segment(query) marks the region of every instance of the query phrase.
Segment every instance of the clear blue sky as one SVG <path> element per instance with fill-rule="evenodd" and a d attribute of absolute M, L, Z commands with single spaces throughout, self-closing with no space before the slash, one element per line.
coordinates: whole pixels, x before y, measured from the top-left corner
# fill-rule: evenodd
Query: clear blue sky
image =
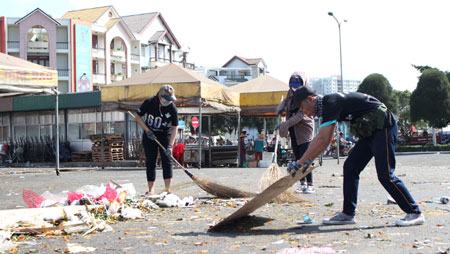
<path fill-rule="evenodd" d="M 349 19 L 342 26 L 343 60 L 344 78 L 361 80 L 369 74 L 377 72 L 386 76 L 396 90 L 412 90 L 416 88 L 418 74 L 410 64 L 435 66 L 443 70 L 450 70 L 448 59 L 450 40 L 447 30 L 450 23 L 450 1 L 442 0 L 421 1 L 417 0 L 403 1 L 381 0 L 374 1 L 346 0 L 322 0 L 318 1 L 296 0 L 229 0 L 225 1 L 207 0 L 60 0 L 53 1 L 38 0 L 0 0 L 0 15 L 21 17 L 38 6 L 56 19 L 68 10 L 107 5 L 113 5 L 121 15 L 158 11 L 161 12 L 183 46 L 189 46 L 191 50 L 190 58 L 198 65 L 209 66 L 220 66 L 234 55 L 238 55 L 249 58 L 264 57 L 271 75 L 286 82 L 293 71 L 303 71 L 313 77 L 327 76 L 339 74 L 339 52 L 337 23 L 326 13 L 332 10 L 339 19 Z"/>

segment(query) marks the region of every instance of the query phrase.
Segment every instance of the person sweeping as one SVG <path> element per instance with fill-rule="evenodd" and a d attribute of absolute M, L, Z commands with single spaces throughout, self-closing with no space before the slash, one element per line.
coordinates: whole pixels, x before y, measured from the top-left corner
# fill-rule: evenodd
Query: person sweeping
<path fill-rule="evenodd" d="M 164 183 L 166 192 L 170 192 L 170 187 L 172 176 L 172 163 L 171 158 L 173 145 L 176 138 L 178 122 L 178 112 L 174 102 L 176 100 L 174 88 L 169 85 L 163 85 L 155 96 L 149 98 L 144 101 L 138 110 L 135 119 L 138 125 L 144 130 L 143 139 L 143 145 L 146 157 L 146 173 L 148 185 L 148 190 L 147 194 L 151 195 L 155 194 L 154 188 L 154 184 L 156 176 L 156 163 L 158 150 L 161 157 Z M 159 141 L 164 147 L 166 151 L 159 147 L 155 140 Z"/>
<path fill-rule="evenodd" d="M 339 225 L 344 224 L 355 224 L 354 218 L 357 202 L 360 173 L 374 156 L 376 170 L 379 181 L 406 215 L 394 223 L 398 226 L 410 226 L 423 224 L 425 219 L 418 205 L 402 180 L 395 175 L 395 148 L 397 137 L 397 121 L 385 105 L 375 98 L 369 95 L 357 92 L 328 94 L 323 97 L 316 95 L 314 91 L 307 87 L 301 87 L 294 92 L 293 101 L 305 115 L 322 118 L 319 134 L 314 138 L 307 150 L 299 160 L 289 164 L 288 171 L 297 170 L 320 155 L 324 151 L 331 141 L 338 121 L 350 121 L 351 132 L 359 138 L 351 153 L 346 160 L 343 167 L 343 192 L 344 196 L 342 212 L 338 212 L 335 216 L 323 220 L 323 224 Z"/>
<path fill-rule="evenodd" d="M 281 102 L 277 109 L 278 116 L 284 112 L 286 113 L 286 121 L 279 125 L 279 133 L 281 137 L 286 137 L 289 135 L 291 139 L 291 144 L 296 161 L 300 159 L 308 147 L 313 138 L 314 128 L 314 118 L 305 115 L 299 110 L 298 105 L 294 105 L 292 102 L 294 92 L 299 88 L 307 85 L 307 81 L 306 76 L 298 72 L 294 72 L 291 76 L 289 82 L 289 90 L 286 99 Z M 305 178 L 301 179 L 296 190 L 297 193 L 311 194 L 315 192 L 313 185 L 313 177 L 311 172 Z"/>

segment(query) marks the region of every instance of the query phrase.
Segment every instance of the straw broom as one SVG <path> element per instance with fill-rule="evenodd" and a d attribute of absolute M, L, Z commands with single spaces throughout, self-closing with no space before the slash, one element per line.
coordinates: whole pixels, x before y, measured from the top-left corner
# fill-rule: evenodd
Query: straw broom
<path fill-rule="evenodd" d="M 256 195 L 256 193 L 246 192 L 238 190 L 233 188 L 218 184 L 203 178 L 195 176 L 182 165 L 170 154 L 170 159 L 174 162 L 192 179 L 195 184 L 206 192 L 215 196 L 219 198 L 245 198 L 252 197 Z M 154 140 L 161 149 L 165 152 L 166 148 L 157 140 Z M 136 117 L 129 110 L 128 113 L 134 118 Z"/>
<path fill-rule="evenodd" d="M 260 192 L 261 192 L 286 175 L 282 171 L 279 167 L 277 163 L 278 139 L 278 130 L 275 131 L 276 139 L 274 154 L 272 159 L 272 163 L 265 171 L 260 179 L 259 186 Z M 291 187 L 273 199 L 273 202 L 280 203 L 294 203 L 303 202 L 304 200 L 299 197 L 299 196 L 295 194 L 293 188 Z"/>

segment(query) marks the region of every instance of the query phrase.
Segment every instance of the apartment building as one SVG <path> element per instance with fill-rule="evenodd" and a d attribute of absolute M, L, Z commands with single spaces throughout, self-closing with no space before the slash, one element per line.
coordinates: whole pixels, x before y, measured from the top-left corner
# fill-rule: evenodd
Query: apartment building
<path fill-rule="evenodd" d="M 70 92 L 71 62 L 70 37 L 70 20 L 66 19 L 55 19 L 38 8 L 23 17 L 17 18 L 1 17 L 0 22 L 0 26 L 3 31 L 3 36 L 1 36 L 0 41 L 4 46 L 0 48 L 1 52 L 17 57 L 45 66 L 57 69 L 59 81 L 58 87 L 61 92 Z"/>
<path fill-rule="evenodd" d="M 149 68 L 153 68 L 171 63 L 176 63 L 181 64 L 185 67 L 195 68 L 193 64 L 188 64 L 186 59 L 188 52 L 182 50 L 181 46 L 164 19 L 161 14 L 157 12 L 140 14 L 125 16 L 120 16 L 113 6 L 99 7 L 79 10 L 69 11 L 63 15 L 63 18 L 82 21 L 89 23 L 92 33 L 92 59 L 93 81 L 94 87 L 118 81 L 144 71 Z"/>
<path fill-rule="evenodd" d="M 121 17 L 114 7 L 110 6 L 69 11 L 60 18 L 53 18 L 38 7 L 23 17 L 15 18 L 0 16 L 0 51 L 18 57 L 58 70 L 59 84 L 58 90 L 65 95 L 60 96 L 60 126 L 61 140 L 70 141 L 75 151 L 90 149 L 89 135 L 101 133 L 101 107 L 100 92 L 96 91 L 99 85 L 107 85 L 145 70 L 170 63 L 176 63 L 188 68 L 196 67 L 187 61 L 188 52 L 184 50 L 165 20 L 159 12 L 140 14 Z M 53 96 L 26 96 L 11 98 L 0 98 L 0 127 L 1 131 L 0 142 L 4 142 L 14 138 L 55 136 L 55 120 L 53 115 L 54 101 Z M 122 112 L 103 112 L 104 133 L 117 133 L 129 136 L 136 132 L 138 127 L 131 129 L 128 117 Z"/>
<path fill-rule="evenodd" d="M 341 83 L 340 76 L 329 76 L 331 77 L 321 78 L 316 78 L 312 79 L 310 83 L 313 89 L 319 94 L 323 95 L 340 92 L 355 92 L 358 88 L 358 87 L 361 82 L 362 81 L 356 80 L 343 80 L 343 84 L 341 87 Z"/>
<path fill-rule="evenodd" d="M 205 68 L 203 71 L 207 77 L 227 86 L 230 86 L 256 78 L 267 73 L 267 66 L 262 58 L 246 58 L 238 56 L 234 56 L 221 67 L 219 68 Z"/>

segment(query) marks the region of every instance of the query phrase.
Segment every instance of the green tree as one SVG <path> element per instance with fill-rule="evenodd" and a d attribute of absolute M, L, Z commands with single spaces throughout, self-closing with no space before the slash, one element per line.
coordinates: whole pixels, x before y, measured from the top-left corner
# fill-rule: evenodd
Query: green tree
<path fill-rule="evenodd" d="M 402 135 L 405 139 L 406 142 L 409 142 L 411 138 L 412 134 L 411 130 L 410 109 L 410 100 L 411 94 L 412 93 L 407 90 L 403 91 L 393 90 L 393 99 L 395 102 L 396 107 L 395 108 L 395 114 L 397 114 L 398 118 L 398 122 L 399 130 Z"/>
<path fill-rule="evenodd" d="M 435 68 L 431 68 L 423 71 L 416 88 L 411 95 L 410 104 L 411 117 L 412 123 L 421 120 L 427 121 L 432 128 L 441 128 L 447 126 L 450 120 L 450 85 L 445 73 Z"/>
<path fill-rule="evenodd" d="M 373 73 L 366 77 L 359 86 L 357 91 L 359 92 L 368 94 L 373 96 L 379 100 L 387 106 L 391 110 L 397 107 L 395 105 L 395 101 L 392 97 L 393 95 L 393 91 L 392 87 L 387 79 L 382 75 L 377 73 Z"/>

